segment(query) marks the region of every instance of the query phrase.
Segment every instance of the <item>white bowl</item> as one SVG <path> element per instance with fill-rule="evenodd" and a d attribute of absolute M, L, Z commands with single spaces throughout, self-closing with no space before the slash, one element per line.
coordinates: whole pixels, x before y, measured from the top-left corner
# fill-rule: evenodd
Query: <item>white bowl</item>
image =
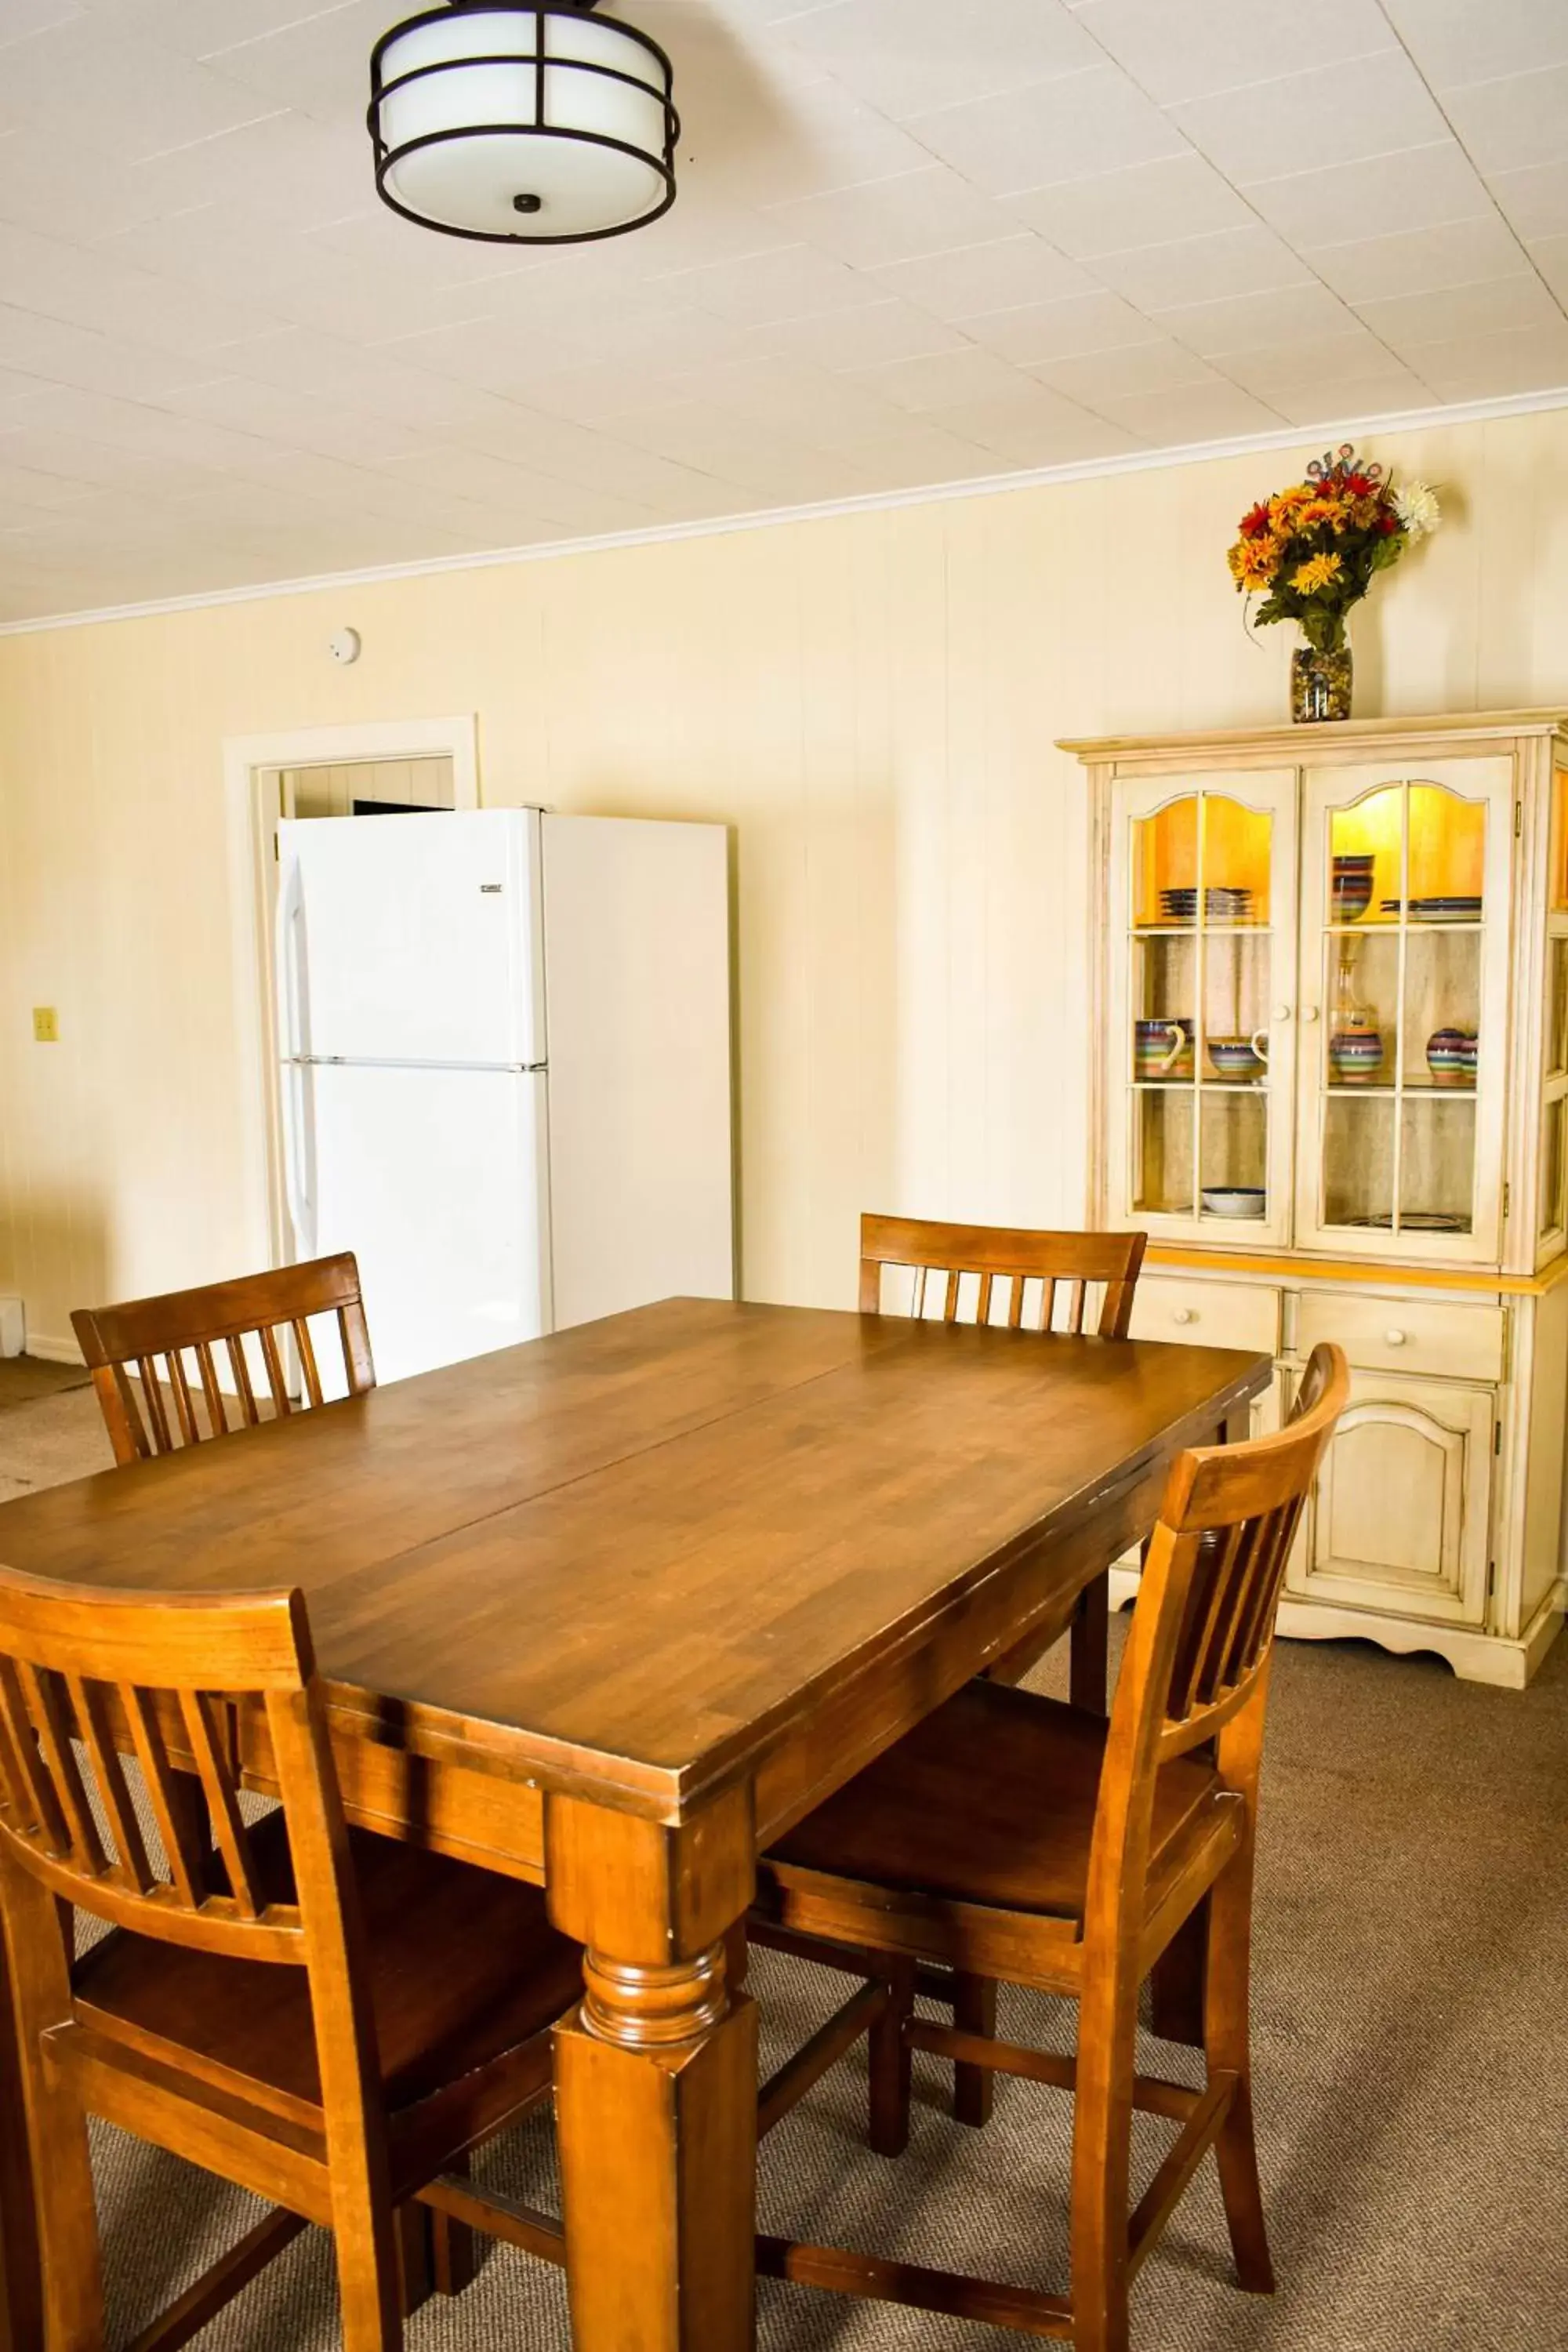
<path fill-rule="evenodd" d="M 1208 1213 L 1237 1220 L 1261 1220 L 1266 1214 L 1266 1193 L 1263 1188 L 1204 1188 L 1200 1194 L 1201 1208 Z"/>

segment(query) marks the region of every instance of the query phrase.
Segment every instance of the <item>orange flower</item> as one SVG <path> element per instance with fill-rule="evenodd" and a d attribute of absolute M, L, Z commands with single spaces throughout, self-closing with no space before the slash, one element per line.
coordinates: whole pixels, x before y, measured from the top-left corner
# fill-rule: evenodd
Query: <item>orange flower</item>
<path fill-rule="evenodd" d="M 1278 569 L 1282 551 L 1282 541 L 1271 533 L 1256 538 L 1239 540 L 1230 549 L 1228 557 L 1229 566 L 1238 587 L 1244 591 L 1260 590 L 1269 586 Z"/>

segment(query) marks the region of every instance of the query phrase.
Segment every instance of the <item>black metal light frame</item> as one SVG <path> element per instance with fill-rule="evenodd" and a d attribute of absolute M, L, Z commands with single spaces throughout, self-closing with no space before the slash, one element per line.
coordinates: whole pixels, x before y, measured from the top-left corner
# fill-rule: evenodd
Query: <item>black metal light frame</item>
<path fill-rule="evenodd" d="M 451 0 L 451 5 L 428 8 L 391 27 L 376 43 L 371 58 L 372 98 L 366 120 L 374 150 L 376 191 L 387 207 L 418 226 L 471 241 L 544 246 L 598 241 L 647 226 L 668 211 L 676 199 L 675 148 L 681 132 L 673 100 L 673 67 L 660 45 L 639 28 L 617 18 L 604 20 L 648 52 L 663 72 L 664 152 L 658 155 L 606 134 L 551 126 L 544 118 L 549 69 L 591 74 L 631 87 L 656 100 L 661 94 L 636 76 L 597 62 L 550 57 L 544 45 L 543 20 L 551 16 L 580 18 L 591 13 L 595 0 Z M 619 152 L 655 167 L 665 184 L 663 200 L 636 218 L 605 228 L 553 235 L 464 228 L 431 219 L 399 202 L 387 189 L 387 173 L 406 156 L 429 147 L 494 134 L 561 140 Z M 429 132 L 390 149 L 380 132 L 380 109 L 386 95 L 416 80 L 476 66 L 521 64 L 534 66 L 536 118 L 530 121 L 475 122 L 456 129 Z M 383 58 L 388 46 L 418 26 L 464 16 L 531 14 L 536 26 L 536 47 L 499 51 L 420 66 L 384 80 Z"/>

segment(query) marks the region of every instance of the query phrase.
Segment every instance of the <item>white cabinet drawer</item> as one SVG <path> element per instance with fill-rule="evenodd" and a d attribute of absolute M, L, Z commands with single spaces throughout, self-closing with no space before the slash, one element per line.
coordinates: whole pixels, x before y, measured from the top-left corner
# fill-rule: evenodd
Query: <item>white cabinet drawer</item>
<path fill-rule="evenodd" d="M 1353 1365 L 1404 1373 L 1494 1382 L 1503 1378 L 1504 1318 L 1501 1306 L 1443 1301 L 1373 1298 L 1346 1294 L 1302 1292 L 1297 1316 L 1297 1352 L 1304 1358 L 1321 1339 L 1338 1341 Z"/>
<path fill-rule="evenodd" d="M 1144 1275 L 1138 1284 L 1130 1328 L 1131 1337 L 1276 1353 L 1279 1345 L 1280 1293 L 1277 1287 Z"/>

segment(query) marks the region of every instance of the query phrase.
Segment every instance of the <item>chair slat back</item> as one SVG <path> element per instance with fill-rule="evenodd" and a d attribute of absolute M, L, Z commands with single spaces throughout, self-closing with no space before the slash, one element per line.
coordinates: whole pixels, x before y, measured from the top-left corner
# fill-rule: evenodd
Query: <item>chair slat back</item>
<path fill-rule="evenodd" d="M 1172 1467 L 1145 1561 L 1129 1642 L 1115 1695 L 1095 1823 L 1086 1934 L 1113 1939 L 1141 1905 L 1157 1775 L 1163 1767 L 1199 1746 L 1215 1743 L 1222 1781 L 1254 1795 L 1279 1600 L 1299 1518 L 1349 1394 L 1349 1370 L 1342 1350 L 1328 1342 L 1314 1349 L 1291 1420 L 1281 1433 L 1239 1444 L 1188 1451 Z"/>
<path fill-rule="evenodd" d="M 374 1370 L 356 1262 L 351 1252 L 238 1279 L 118 1306 L 74 1311 L 71 1322 L 93 1380 L 116 1459 L 122 1465 L 228 1433 L 233 1426 L 255 1425 L 262 1419 L 254 1358 L 245 1343 L 253 1341 L 271 1409 L 280 1418 L 295 1409 L 287 1376 L 286 1340 L 293 1340 L 305 1403 L 318 1407 L 325 1394 L 309 1318 L 331 1315 L 336 1322 L 350 1395 L 361 1394 L 374 1386 Z M 226 1366 L 233 1389 L 226 1394 L 219 1365 Z"/>
<path fill-rule="evenodd" d="M 308 1975 L 328 2157 L 337 2191 L 389 2196 L 385 2110 L 361 1918 L 342 1807 L 301 1593 L 289 1591 L 211 1597 L 146 1595 L 50 1582 L 0 1567 L 0 1888 L 14 1952 L 25 1937 L 29 1964 L 13 1972 L 18 2029 L 25 2040 L 63 2021 L 72 2004 L 68 1904 L 139 1935 L 243 1959 L 303 1966 Z M 287 1832 L 289 1884 L 283 1883 L 276 1844 L 264 1885 L 239 1802 L 236 1706 L 261 1707 Z M 124 1759 L 135 1756 L 167 1866 L 159 1868 L 142 1827 Z"/>
<path fill-rule="evenodd" d="M 254 1959 L 307 1964 L 300 1900 L 261 1883 L 240 1803 L 234 1706 L 249 1697 L 268 1716 L 292 1851 L 299 1811 L 307 1852 L 319 1817 L 341 1811 L 324 1740 L 300 1737 L 321 1714 L 301 1596 L 288 1591 L 214 1599 L 157 1598 L 57 1584 L 0 1568 L 0 1848 L 68 1902 L 134 1932 Z M 133 1756 L 163 1861 L 156 1866 L 125 1764 Z"/>
<path fill-rule="evenodd" d="M 1236 1445 L 1205 1449 L 1184 1455 L 1171 1475 L 1154 1541 L 1171 1553 L 1161 1601 L 1174 1635 L 1158 1744 L 1162 1759 L 1202 1742 L 1245 1703 L 1268 1660 L 1289 1559 L 1308 1495 L 1349 1393 L 1349 1370 L 1341 1350 L 1326 1343 L 1314 1349 L 1289 1423 L 1277 1434 Z"/>
<path fill-rule="evenodd" d="M 1101 1234 L 973 1226 L 865 1214 L 861 1221 L 859 1307 L 864 1314 L 883 1312 L 883 1269 L 904 1268 L 912 1274 L 910 1314 L 918 1319 L 939 1311 L 942 1321 L 1004 1322 L 1009 1328 L 1083 1333 L 1091 1286 L 1103 1290 L 1095 1328 L 1101 1338 L 1126 1338 L 1147 1239 L 1143 1233 Z M 933 1276 L 941 1286 L 940 1310 L 931 1284 Z"/>

